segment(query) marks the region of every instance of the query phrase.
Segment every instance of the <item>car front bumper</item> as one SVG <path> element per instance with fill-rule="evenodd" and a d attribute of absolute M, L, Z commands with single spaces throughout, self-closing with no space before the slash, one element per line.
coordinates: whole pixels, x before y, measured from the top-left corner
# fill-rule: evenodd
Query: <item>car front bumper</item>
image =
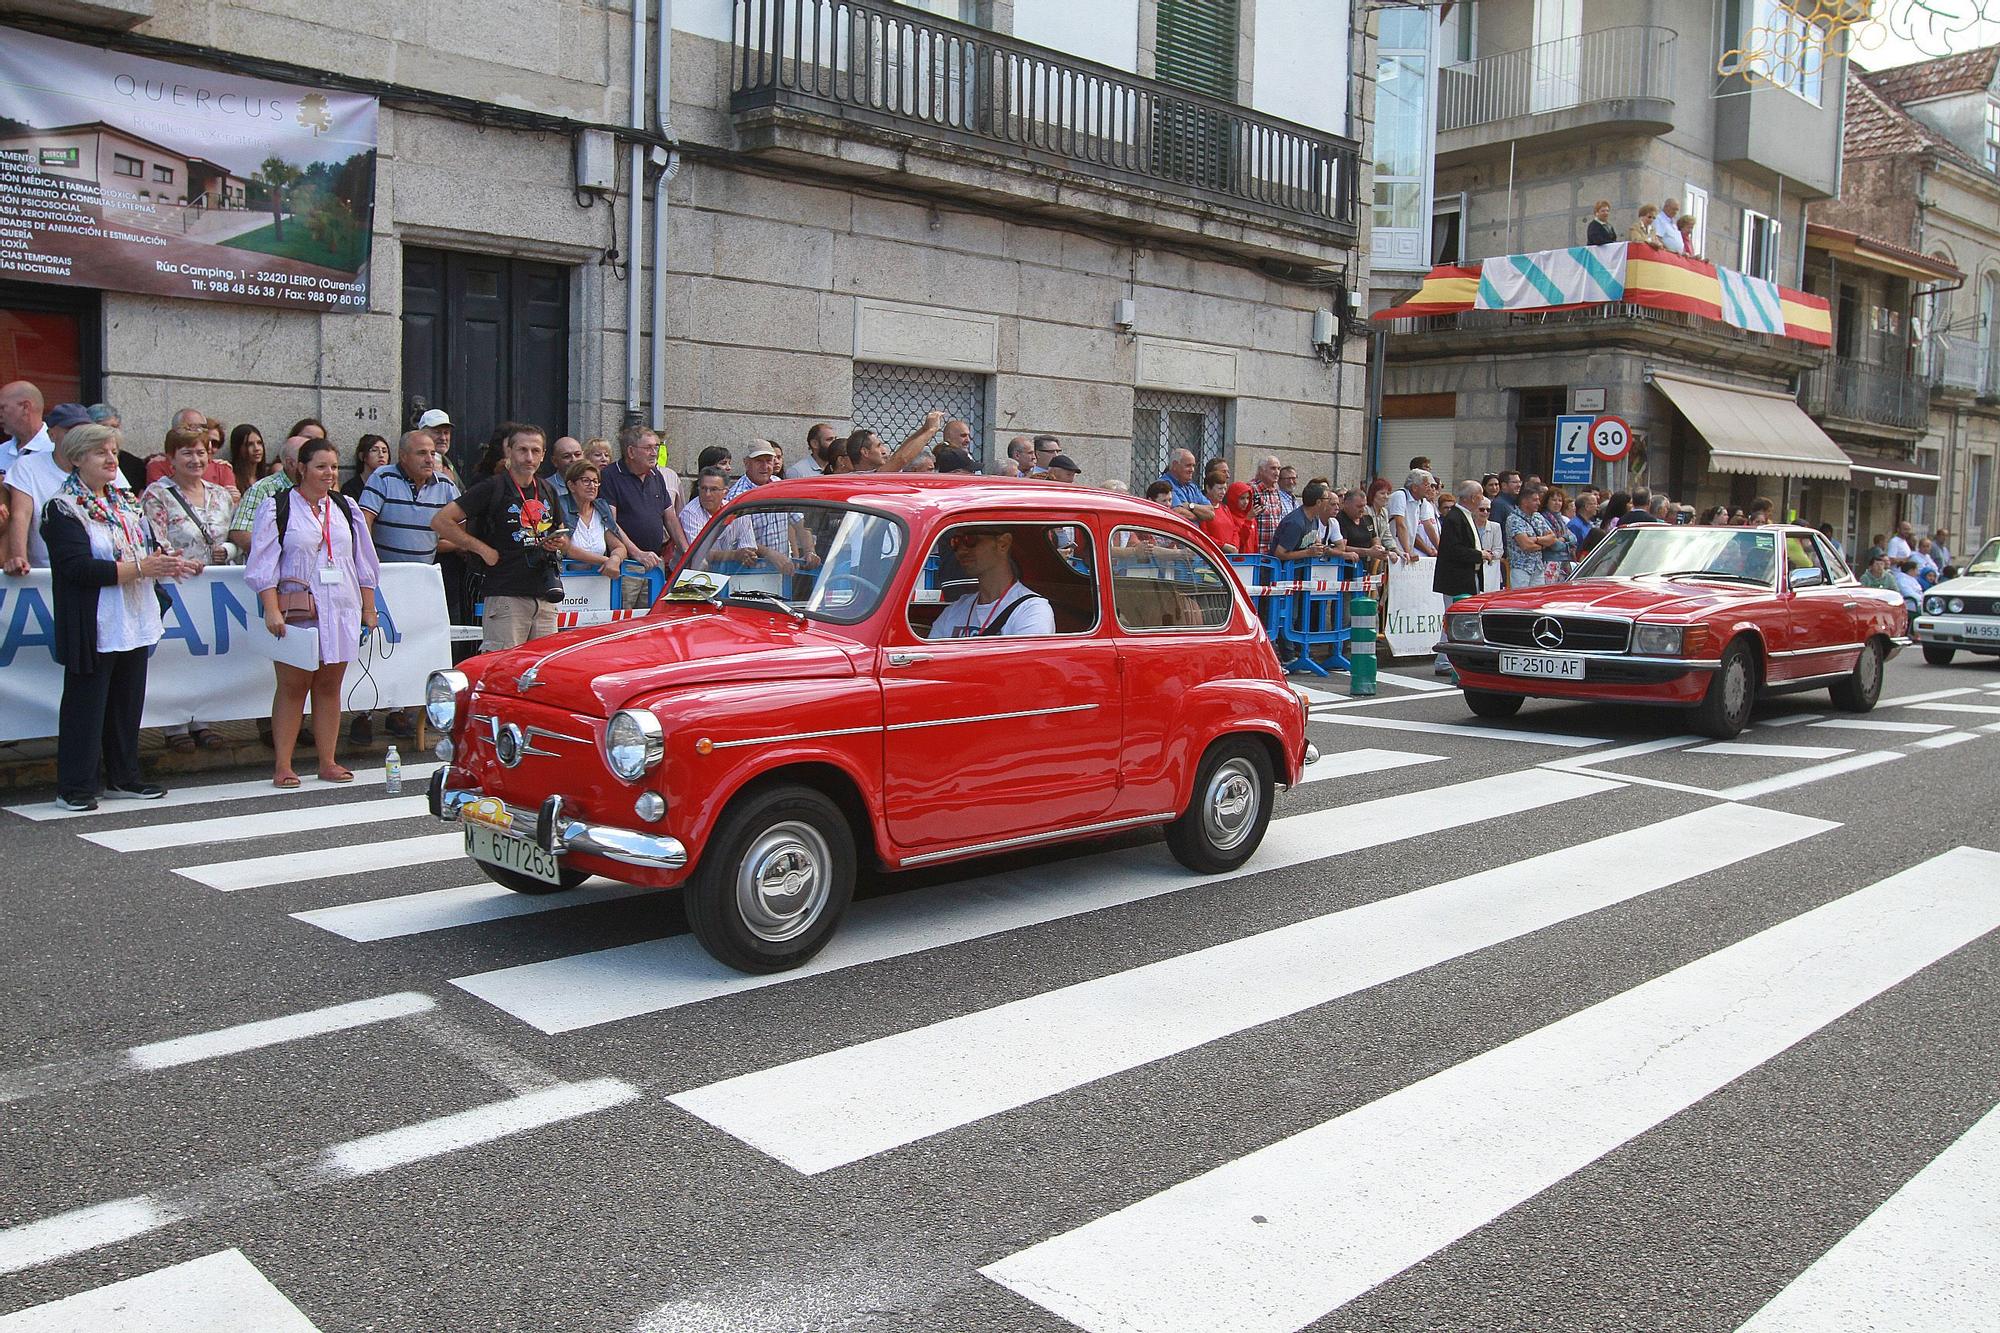
<path fill-rule="evenodd" d="M 681 841 L 668 836 L 589 822 L 566 815 L 562 796 L 552 795 L 535 811 L 502 803 L 509 820 L 509 831 L 527 835 L 545 851 L 559 857 L 570 851 L 654 870 L 677 871 L 685 868 L 690 857 Z M 428 792 L 430 814 L 448 823 L 461 824 L 464 808 L 486 797 L 477 788 L 453 788 L 448 783 L 449 769 L 442 766 L 432 774 Z"/>
<path fill-rule="evenodd" d="M 1701 702 L 1717 661 L 1635 656 L 1628 654 L 1585 655 L 1585 678 L 1578 680 L 1502 675 L 1498 663 L 1501 653 L 1523 651 L 1478 644 L 1439 642 L 1434 649 L 1448 656 L 1464 687 L 1488 692 L 1572 700 L 1686 706 Z"/>
<path fill-rule="evenodd" d="M 2000 638 L 1968 635 L 1968 628 L 1974 626 L 1991 631 L 2000 637 L 2000 618 L 1988 617 L 1941 616 L 1918 615 L 1913 621 L 1913 636 L 1918 643 L 1967 650 L 2000 653 Z"/>

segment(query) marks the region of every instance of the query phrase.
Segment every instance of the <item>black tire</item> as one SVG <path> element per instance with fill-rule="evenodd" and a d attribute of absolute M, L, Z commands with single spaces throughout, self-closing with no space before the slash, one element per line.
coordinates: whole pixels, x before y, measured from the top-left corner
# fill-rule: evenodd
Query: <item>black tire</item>
<path fill-rule="evenodd" d="M 725 811 L 683 893 L 684 909 L 694 936 L 715 959 L 740 971 L 763 975 L 801 966 L 823 948 L 851 901 L 856 875 L 855 836 L 839 806 L 815 788 L 790 784 L 765 788 L 741 796 Z"/>
<path fill-rule="evenodd" d="M 1923 644 L 1922 651 L 1925 661 L 1934 666 L 1948 666 L 1953 662 L 1957 649 L 1945 645 Z"/>
<path fill-rule="evenodd" d="M 561 884 L 553 884 L 521 874 L 515 871 L 481 862 L 475 861 L 481 872 L 493 882 L 518 893 L 533 895 L 551 894 L 575 889 L 590 878 L 590 872 L 566 869 L 559 871 Z"/>
<path fill-rule="evenodd" d="M 1841 710 L 1862 713 L 1872 711 L 1880 697 L 1884 674 L 1884 651 L 1880 639 L 1872 639 L 1864 646 L 1850 675 L 1831 687 L 1829 691 L 1833 703 Z"/>
<path fill-rule="evenodd" d="M 1517 714 L 1525 701 L 1523 696 L 1468 689 L 1463 691 L 1465 704 L 1473 714 L 1482 718 L 1499 719 L 1511 718 Z"/>
<path fill-rule="evenodd" d="M 1166 839 L 1173 856 L 1188 869 L 1210 874 L 1234 870 L 1246 862 L 1261 843 L 1271 815 L 1276 790 L 1271 762 L 1263 743 L 1239 735 L 1218 740 L 1202 758 L 1187 808 L 1166 830 Z"/>
<path fill-rule="evenodd" d="M 1758 673 L 1756 654 L 1746 640 L 1738 639 L 1730 644 L 1723 654 L 1719 666 L 1711 676 L 1706 695 L 1693 713 L 1693 729 L 1705 735 L 1724 740 L 1737 736 L 1748 726 L 1757 695 Z"/>

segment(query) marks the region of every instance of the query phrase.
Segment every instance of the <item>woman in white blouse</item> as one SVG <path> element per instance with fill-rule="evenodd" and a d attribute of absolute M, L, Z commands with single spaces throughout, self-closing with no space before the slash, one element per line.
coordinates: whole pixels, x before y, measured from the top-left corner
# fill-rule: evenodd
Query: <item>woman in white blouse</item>
<path fill-rule="evenodd" d="M 569 560 L 598 566 L 606 577 L 616 577 L 629 549 L 628 542 L 617 526 L 613 509 L 608 502 L 600 499 L 601 473 L 597 466 L 587 461 L 572 463 L 563 473 L 566 492 L 562 498 L 564 517 L 570 532 L 565 554 Z"/>
<path fill-rule="evenodd" d="M 199 569 L 211 564 L 225 565 L 231 562 L 236 549 L 227 542 L 230 518 L 238 498 L 235 490 L 207 480 L 205 475 L 213 450 L 204 427 L 178 427 L 168 433 L 163 450 L 169 460 L 169 473 L 150 484 L 141 496 L 141 509 L 159 545 Z M 220 749 L 226 742 L 205 724 L 183 720 L 167 725 L 164 738 L 169 750 L 184 753 L 200 748 Z"/>

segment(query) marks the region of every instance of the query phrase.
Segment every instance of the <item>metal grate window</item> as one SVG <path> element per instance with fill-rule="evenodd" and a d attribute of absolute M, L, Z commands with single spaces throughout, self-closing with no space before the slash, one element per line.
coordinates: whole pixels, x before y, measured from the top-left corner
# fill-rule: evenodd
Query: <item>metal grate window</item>
<path fill-rule="evenodd" d="M 1223 420 L 1225 401 L 1218 398 L 1140 389 L 1135 396 L 1133 453 L 1131 481 L 1134 492 L 1139 494 L 1164 472 L 1171 451 L 1184 448 L 1193 452 L 1199 465 L 1223 454 Z"/>
<path fill-rule="evenodd" d="M 876 430 L 892 450 L 922 425 L 924 416 L 932 410 L 942 410 L 948 419 L 966 420 L 978 449 L 989 448 L 986 417 L 985 377 L 974 373 L 856 362 L 854 372 L 852 417 L 855 427 Z"/>

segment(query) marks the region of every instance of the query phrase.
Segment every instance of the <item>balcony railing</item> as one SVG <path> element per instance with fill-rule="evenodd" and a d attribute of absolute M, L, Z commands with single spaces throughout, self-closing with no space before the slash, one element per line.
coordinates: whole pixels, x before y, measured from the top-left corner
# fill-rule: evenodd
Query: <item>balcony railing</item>
<path fill-rule="evenodd" d="M 857 0 L 735 0 L 731 111 L 738 114 L 769 107 L 794 108 L 1004 153 L 1157 190 L 1163 188 L 1352 231 L 1357 227 L 1358 149 L 1356 142 L 1256 113 L 1223 100 L 1182 90 L 901 6 Z"/>
<path fill-rule="evenodd" d="M 1861 422 L 1903 430 L 1922 430 L 1927 426 L 1931 385 L 1920 376 L 1843 357 L 1828 356 L 1822 365 L 1801 375 L 1799 399 L 1808 414 L 1852 422 Z"/>
<path fill-rule="evenodd" d="M 1993 377 L 1990 371 L 1990 360 L 1986 350 L 1972 340 L 1935 340 L 1925 346 L 1923 358 L 1924 368 L 1932 384 L 1942 388 L 1983 394 L 1992 392 Z"/>
<path fill-rule="evenodd" d="M 1598 30 L 1441 69 L 1437 131 L 1441 133 L 1532 115 L 1636 98 L 1671 102 L 1674 30 L 1649 26 L 1628 26 Z"/>

